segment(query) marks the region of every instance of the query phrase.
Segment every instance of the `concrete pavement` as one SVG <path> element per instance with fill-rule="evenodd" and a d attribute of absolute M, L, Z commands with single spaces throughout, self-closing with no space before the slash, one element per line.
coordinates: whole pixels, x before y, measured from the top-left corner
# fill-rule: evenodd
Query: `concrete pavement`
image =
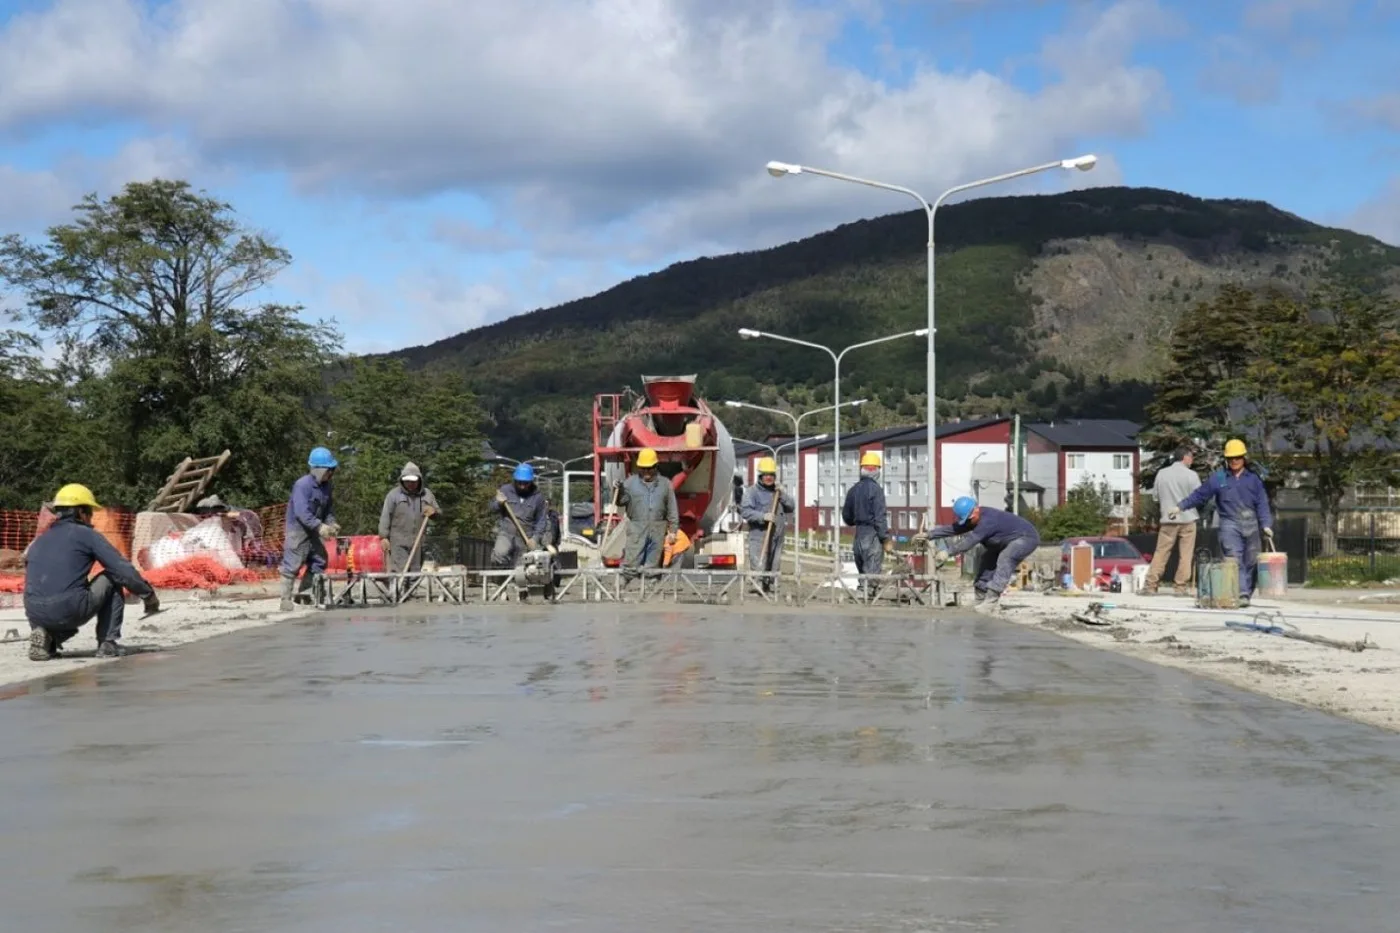
<path fill-rule="evenodd" d="M 0 702 L 0 882 L 8 928 L 39 931 L 546 931 L 1024 931 L 1028 933 L 1179 933 L 1183 930 L 1376 933 L 1400 916 L 1400 737 L 1002 622 L 898 612 L 563 605 L 549 608 L 478 607 L 428 614 L 325 614 L 63 674 Z"/>

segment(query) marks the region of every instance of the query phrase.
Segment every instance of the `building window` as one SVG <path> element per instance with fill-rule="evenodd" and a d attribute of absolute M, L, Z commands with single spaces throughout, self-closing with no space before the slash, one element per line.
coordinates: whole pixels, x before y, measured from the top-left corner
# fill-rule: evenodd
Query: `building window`
<path fill-rule="evenodd" d="M 910 481 L 908 489 L 910 495 L 917 495 L 919 491 L 917 481 Z"/>
<path fill-rule="evenodd" d="M 1113 454 L 1113 470 L 1131 470 L 1132 466 L 1132 458 L 1131 454 Z"/>
<path fill-rule="evenodd" d="M 1067 455 L 1067 468 L 1073 470 L 1080 470 L 1085 468 L 1085 454 L 1081 453 L 1071 453 Z"/>
<path fill-rule="evenodd" d="M 1131 491 L 1123 490 L 1114 490 L 1112 493 L 1112 502 L 1115 507 L 1128 506 L 1132 505 L 1132 495 Z"/>

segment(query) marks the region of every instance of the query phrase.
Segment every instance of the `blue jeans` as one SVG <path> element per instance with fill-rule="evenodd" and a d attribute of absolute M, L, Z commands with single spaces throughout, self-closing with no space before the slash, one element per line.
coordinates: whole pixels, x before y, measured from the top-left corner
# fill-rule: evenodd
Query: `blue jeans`
<path fill-rule="evenodd" d="M 1039 538 L 1026 536 L 1012 540 L 1004 545 L 985 545 L 979 559 L 974 585 L 975 591 L 984 592 L 998 598 L 1011 581 L 1018 566 L 1035 551 L 1039 544 Z"/>
<path fill-rule="evenodd" d="M 1255 574 L 1260 552 L 1260 533 L 1245 534 L 1236 522 L 1222 520 L 1219 530 L 1219 538 L 1222 549 L 1226 557 L 1235 561 L 1239 567 L 1239 580 L 1240 596 L 1245 597 L 1251 596 L 1255 581 Z"/>

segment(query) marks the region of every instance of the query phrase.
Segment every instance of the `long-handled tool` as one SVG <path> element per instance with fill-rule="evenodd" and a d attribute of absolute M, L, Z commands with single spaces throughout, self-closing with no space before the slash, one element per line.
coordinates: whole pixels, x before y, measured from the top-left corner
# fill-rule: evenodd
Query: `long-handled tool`
<path fill-rule="evenodd" d="M 761 572 L 766 573 L 772 572 L 767 567 L 769 560 L 768 549 L 776 519 L 777 510 L 781 499 L 781 489 L 776 483 L 773 488 L 772 502 L 766 518 L 767 524 L 759 557 L 763 565 Z M 777 570 L 781 573 L 781 559 Z"/>
<path fill-rule="evenodd" d="M 425 512 L 423 516 L 413 544 L 405 563 L 398 573 L 395 583 L 396 602 L 404 598 L 404 582 L 417 554 L 431 516 Z"/>
<path fill-rule="evenodd" d="M 599 555 L 600 561 L 606 553 L 606 548 L 616 530 L 621 524 L 621 520 L 610 522 L 599 545 Z M 621 483 L 614 485 L 613 508 L 612 516 L 616 517 L 620 502 L 622 487 Z"/>
<path fill-rule="evenodd" d="M 526 533 L 522 525 L 511 508 L 508 500 L 502 499 L 499 503 L 504 509 L 514 525 L 522 540 L 522 544 L 529 550 L 529 545 L 532 539 Z"/>

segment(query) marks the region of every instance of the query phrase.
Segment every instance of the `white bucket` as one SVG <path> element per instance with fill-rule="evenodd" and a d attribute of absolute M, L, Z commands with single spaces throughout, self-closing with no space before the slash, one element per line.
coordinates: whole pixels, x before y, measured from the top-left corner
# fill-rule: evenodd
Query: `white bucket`
<path fill-rule="evenodd" d="M 1149 569 L 1149 565 L 1138 565 L 1133 568 L 1130 579 L 1131 581 L 1131 591 L 1135 593 L 1144 590 Z"/>

